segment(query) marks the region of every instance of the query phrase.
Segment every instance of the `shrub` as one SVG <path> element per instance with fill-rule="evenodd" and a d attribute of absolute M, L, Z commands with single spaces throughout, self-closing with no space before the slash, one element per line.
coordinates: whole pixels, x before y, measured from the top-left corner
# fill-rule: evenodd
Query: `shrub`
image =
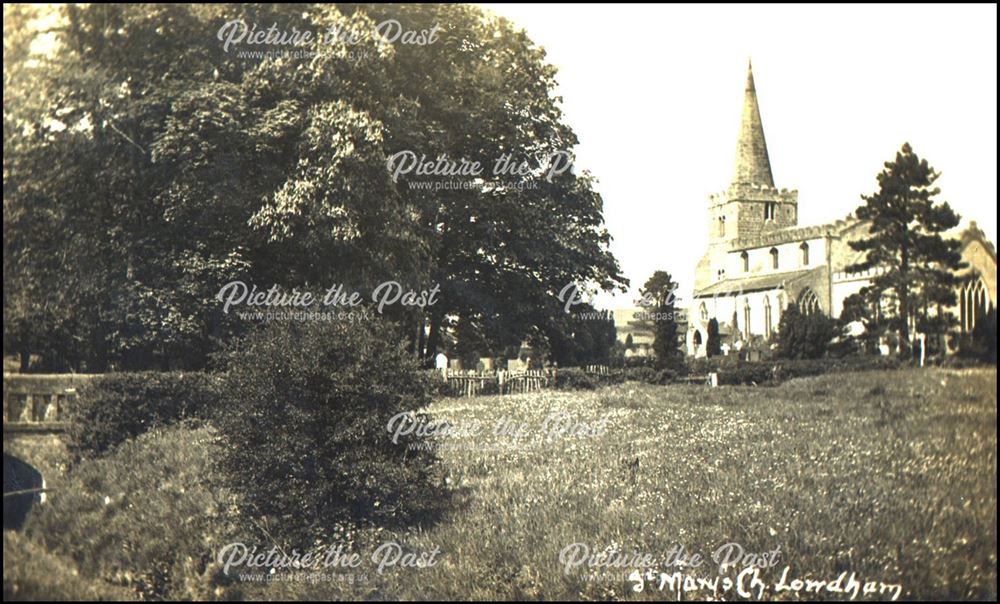
<path fill-rule="evenodd" d="M 448 386 L 448 382 L 442 376 L 439 369 L 423 370 L 422 375 L 426 383 L 429 395 L 435 398 L 445 397 L 451 394 Z"/>
<path fill-rule="evenodd" d="M 959 353 L 964 358 L 986 363 L 997 364 L 997 343 L 996 310 L 992 308 L 976 324 L 971 333 L 963 337 L 960 342 Z"/>
<path fill-rule="evenodd" d="M 709 320 L 707 328 L 706 353 L 708 357 L 718 357 L 721 353 L 721 340 L 719 330 L 718 320 L 714 317 Z"/>
<path fill-rule="evenodd" d="M 653 376 L 653 380 L 649 383 L 664 385 L 675 382 L 679 376 L 679 372 L 671 369 L 664 369 L 659 371 Z"/>
<path fill-rule="evenodd" d="M 208 416 L 218 396 L 217 379 L 213 376 L 201 373 L 174 373 L 139 372 L 109 374 L 91 380 L 81 388 L 77 402 L 71 407 L 68 446 L 71 453 L 78 457 L 88 457 L 102 454 L 124 441 L 137 436 L 153 428 L 166 426 L 185 419 L 203 419 Z"/>
<path fill-rule="evenodd" d="M 658 385 L 664 385 L 676 381 L 678 374 L 677 372 L 669 369 L 658 370 L 650 367 L 638 367 L 625 370 L 624 379 L 630 381 L 634 381 Z"/>
<path fill-rule="evenodd" d="M 814 359 L 823 357 L 828 351 L 831 341 L 838 336 L 840 331 L 837 321 L 819 312 L 815 312 L 807 315 L 802 314 L 795 304 L 790 304 L 782 314 L 779 324 L 777 357 L 788 359 Z"/>
<path fill-rule="evenodd" d="M 625 373 L 625 377 L 626 381 L 633 381 L 647 383 L 651 383 L 655 378 L 657 371 L 650 367 L 635 367 L 633 368 L 626 368 Z"/>
<path fill-rule="evenodd" d="M 774 365 L 769 363 L 752 363 L 748 362 L 738 364 L 734 367 L 723 370 L 719 372 L 719 385 L 760 385 L 772 382 Z"/>
<path fill-rule="evenodd" d="M 625 368 L 640 368 L 647 367 L 651 368 L 655 366 L 656 358 L 652 356 L 640 355 L 635 355 L 625 359 Z"/>
<path fill-rule="evenodd" d="M 322 322 L 316 323 L 281 322 L 264 325 L 234 343 L 221 359 L 226 366 L 221 411 L 215 420 L 225 445 L 219 461 L 250 516 L 261 516 L 274 526 L 273 535 L 291 546 L 311 544 L 338 520 L 396 524 L 424 518 L 442 498 L 433 488 L 436 455 L 416 432 L 394 441 L 387 428 L 394 415 L 420 410 L 430 402 L 430 382 L 389 326 L 373 321 L 357 323 Z"/>
<path fill-rule="evenodd" d="M 686 364 L 688 373 L 701 376 L 713 372 L 718 372 L 724 367 L 733 367 L 740 361 L 736 355 L 719 356 L 708 358 L 698 358 L 688 359 Z"/>
<path fill-rule="evenodd" d="M 24 532 L 55 555 L 77 562 L 81 576 L 129 588 L 142 599 L 204 599 L 211 596 L 229 596 L 212 559 L 219 548 L 232 540 L 236 533 L 221 480 L 210 463 L 219 453 L 216 434 L 212 428 L 188 423 L 154 431 L 124 443 L 104 457 L 80 461 L 67 476 L 67 487 L 51 494 L 49 502 L 30 513 Z"/>
<path fill-rule="evenodd" d="M 19 532 L 5 530 L 3 534 L 3 553 L 4 601 L 66 601 L 123 600 L 134 599 L 133 594 L 125 589 L 109 585 L 103 581 L 81 577 L 72 560 L 57 556 L 49 552 L 41 545 Z"/>
<path fill-rule="evenodd" d="M 562 368 L 557 371 L 556 380 L 556 388 L 562 390 L 594 390 L 599 386 L 596 377 L 586 373 L 583 369 L 570 367 L 571 368 Z"/>

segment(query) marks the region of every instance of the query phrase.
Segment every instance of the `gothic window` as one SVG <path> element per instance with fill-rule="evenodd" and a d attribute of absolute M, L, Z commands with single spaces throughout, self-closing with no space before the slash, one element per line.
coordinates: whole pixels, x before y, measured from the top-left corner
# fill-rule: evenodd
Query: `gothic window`
<path fill-rule="evenodd" d="M 986 288 L 981 278 L 976 278 L 966 282 L 961 288 L 959 298 L 961 326 L 963 333 L 971 333 L 978 321 L 982 320 L 988 311 L 990 305 L 987 298 Z"/>
<path fill-rule="evenodd" d="M 821 309 L 818 298 L 813 290 L 807 287 L 803 290 L 799 296 L 798 305 L 800 312 L 804 315 L 810 315 L 820 311 Z"/>
<path fill-rule="evenodd" d="M 802 266 L 808 266 L 809 262 L 809 246 L 807 242 L 803 242 L 800 246 L 800 261 Z"/>
<path fill-rule="evenodd" d="M 779 265 L 778 258 L 778 250 L 775 248 L 771 248 L 770 253 L 772 269 L 778 269 Z"/>
<path fill-rule="evenodd" d="M 743 272 L 749 272 L 749 259 L 748 252 L 744 251 L 741 255 L 741 266 Z"/>
<path fill-rule="evenodd" d="M 705 303 L 701 303 L 699 310 L 700 316 L 702 321 L 707 322 L 709 318 L 707 308 Z"/>

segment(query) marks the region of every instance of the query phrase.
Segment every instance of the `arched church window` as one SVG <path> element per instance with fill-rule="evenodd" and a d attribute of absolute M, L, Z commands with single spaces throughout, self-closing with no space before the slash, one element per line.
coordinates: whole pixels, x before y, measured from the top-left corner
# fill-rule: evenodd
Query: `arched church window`
<path fill-rule="evenodd" d="M 749 272 L 749 260 L 748 251 L 743 251 L 740 257 L 741 259 L 741 266 L 743 272 Z"/>
<path fill-rule="evenodd" d="M 809 262 L 809 246 L 807 242 L 803 242 L 800 246 L 800 260 L 801 266 L 808 266 Z"/>
<path fill-rule="evenodd" d="M 707 308 L 704 302 L 700 304 L 699 311 L 700 317 L 703 322 L 707 322 L 709 318 Z"/>
<path fill-rule="evenodd" d="M 770 253 L 772 269 L 778 269 L 779 265 L 778 258 L 778 250 L 775 248 L 771 248 Z"/>
<path fill-rule="evenodd" d="M 821 309 L 817 295 L 815 293 L 812 289 L 807 287 L 803 290 L 799 296 L 798 305 L 800 312 L 804 315 L 810 315 L 821 311 Z"/>
<path fill-rule="evenodd" d="M 982 320 L 988 312 L 991 305 L 988 299 L 986 287 L 981 278 L 977 276 L 964 284 L 960 292 L 960 316 L 961 326 L 964 333 L 971 333 L 978 322 Z"/>
<path fill-rule="evenodd" d="M 726 220 L 725 216 L 720 216 L 718 223 L 718 235 L 724 237 L 726 234 Z"/>

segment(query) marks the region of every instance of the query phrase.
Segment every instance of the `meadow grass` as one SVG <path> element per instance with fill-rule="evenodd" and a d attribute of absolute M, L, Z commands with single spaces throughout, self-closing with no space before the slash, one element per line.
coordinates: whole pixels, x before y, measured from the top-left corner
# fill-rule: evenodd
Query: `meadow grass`
<path fill-rule="evenodd" d="M 681 592 L 657 580 L 676 572 L 705 580 L 738 578 L 743 563 L 721 572 L 711 555 L 721 546 L 735 541 L 747 552 L 778 552 L 774 566 L 757 571 L 766 591 L 751 594 L 770 600 L 850 598 L 830 592 L 775 591 L 786 567 L 791 579 L 833 580 L 852 571 L 862 584 L 900 586 L 900 599 L 996 599 L 996 369 L 912 370 L 827 375 L 793 380 L 775 387 L 624 384 L 587 392 L 545 391 L 531 394 L 436 400 L 428 410 L 434 419 L 451 423 L 438 433 L 448 514 L 433 525 L 397 530 L 352 527 L 330 520 L 345 551 L 359 553 L 366 562 L 356 569 L 321 569 L 319 574 L 277 572 L 261 583 L 219 578 L 219 565 L 200 568 L 195 555 L 179 560 L 178 593 L 211 598 L 288 599 L 515 599 L 519 600 L 742 599 L 733 590 L 696 584 Z M 179 427 L 141 439 L 78 479 L 97 484 L 102 464 L 125 464 L 140 474 L 130 497 L 153 508 L 117 506 L 120 497 L 104 498 L 107 486 L 65 496 L 103 500 L 91 513 L 55 515 L 54 502 L 45 517 L 75 529 L 44 531 L 53 548 L 5 531 L 4 598 L 136 598 L 137 591 L 108 583 L 108 576 L 155 571 L 131 552 L 136 543 L 162 548 L 181 542 L 216 553 L 225 544 L 204 528 L 225 519 L 186 504 L 202 496 L 191 476 L 208 476 L 219 445 L 208 430 Z M 432 565 L 375 570 L 370 555 L 385 542 L 398 542 L 410 553 L 438 551 Z M 559 554 L 571 544 L 584 544 L 591 553 L 648 558 L 622 567 L 564 567 Z M 133 544 L 124 554 L 118 546 L 81 553 L 88 527 L 106 542 Z M 705 561 L 676 568 L 666 556 L 680 545 Z M 643 572 L 642 593 L 628 577 L 634 569 Z M 885 591 L 857 599 L 889 599 L 895 592 Z M 149 533 L 164 533 L 162 544 Z"/>
<path fill-rule="evenodd" d="M 760 571 L 761 580 L 772 589 L 787 565 L 790 578 L 832 580 L 847 570 L 860 580 L 900 585 L 902 599 L 996 599 L 996 370 L 924 370 L 829 375 L 793 380 L 776 387 L 654 386 L 630 383 L 589 392 L 552 392 L 435 401 L 429 413 L 460 428 L 440 439 L 448 486 L 458 503 L 448 517 L 437 525 L 396 533 L 370 530 L 356 537 L 355 548 L 363 553 L 391 538 L 418 552 L 441 548 L 435 566 L 370 572 L 359 582 L 277 582 L 258 592 L 259 597 L 399 599 L 738 599 L 734 593 L 702 589 L 679 594 L 653 580 L 638 595 L 626 577 L 633 568 L 575 568 L 566 573 L 559 554 L 568 544 L 583 543 L 592 551 L 651 554 L 653 562 L 641 571 L 685 573 L 706 579 L 721 576 L 711 554 L 724 543 L 737 542 L 748 552 L 779 551 L 776 566 Z M 591 429 L 589 434 L 547 439 L 545 420 L 556 411 Z M 679 544 L 707 559 L 699 567 L 668 567 L 666 553 Z M 767 590 L 764 599 L 848 599 L 840 594 Z M 496 422 L 523 426 L 519 440 L 493 432 Z M 487 428 L 473 437 L 467 427 L 479 423 Z M 739 569 L 729 569 L 721 575 L 735 579 Z M 866 597 L 889 600 L 891 591 Z"/>

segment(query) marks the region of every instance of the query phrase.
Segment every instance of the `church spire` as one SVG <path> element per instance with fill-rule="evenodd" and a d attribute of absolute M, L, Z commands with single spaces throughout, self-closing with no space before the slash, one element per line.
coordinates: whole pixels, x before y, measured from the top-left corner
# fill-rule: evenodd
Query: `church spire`
<path fill-rule="evenodd" d="M 748 63 L 748 69 L 741 123 L 734 165 L 733 184 L 744 184 L 774 186 L 764 134 L 757 100 L 752 70 L 752 64 Z"/>

